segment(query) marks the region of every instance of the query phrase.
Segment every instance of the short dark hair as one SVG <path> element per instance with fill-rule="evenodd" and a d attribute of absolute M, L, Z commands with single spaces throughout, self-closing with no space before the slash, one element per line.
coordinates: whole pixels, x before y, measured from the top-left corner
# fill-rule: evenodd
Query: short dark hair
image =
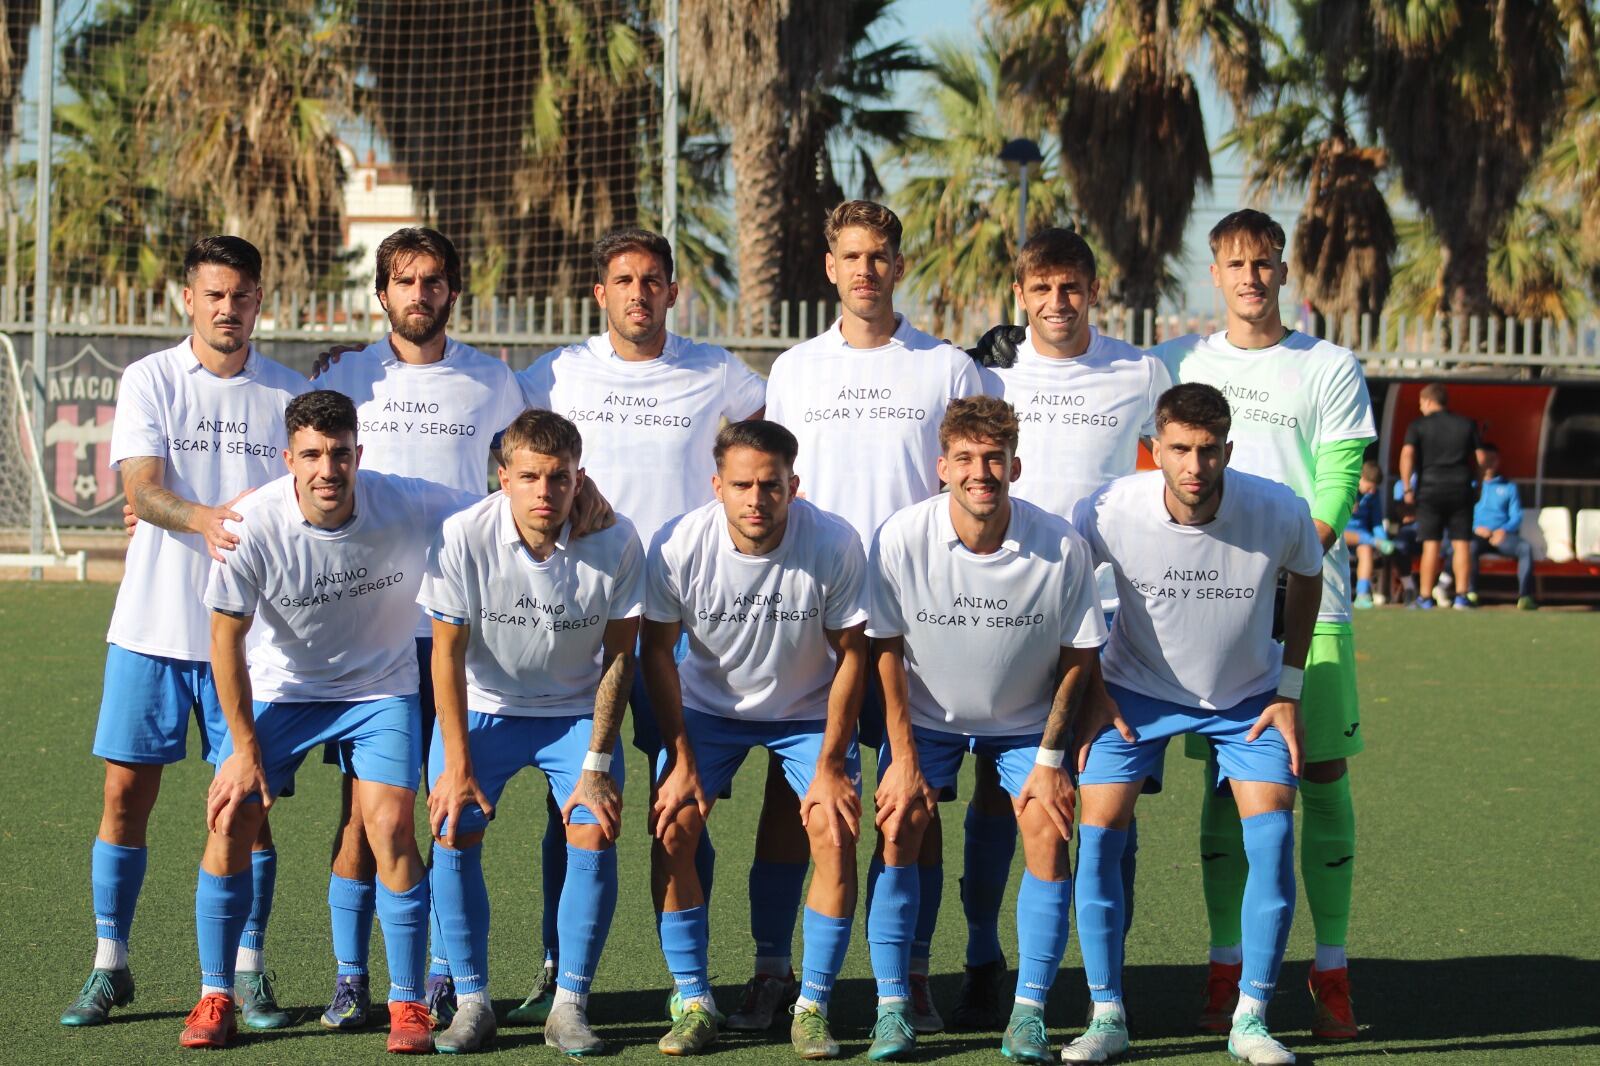
<path fill-rule="evenodd" d="M 789 469 L 793 470 L 799 448 L 797 439 L 791 431 L 779 423 L 764 419 L 749 419 L 730 423 L 720 430 L 714 443 L 713 456 L 718 469 L 722 468 L 724 458 L 730 450 L 742 447 L 781 457 Z"/>
<path fill-rule="evenodd" d="M 662 236 L 652 231 L 637 227 L 624 227 L 611 230 L 597 240 L 593 250 L 593 260 L 598 284 L 605 284 L 611 262 L 620 255 L 631 252 L 637 252 L 654 256 L 664 268 L 668 282 L 672 280 L 674 268 L 672 245 Z"/>
<path fill-rule="evenodd" d="M 424 227 L 407 227 L 396 231 L 381 241 L 376 249 L 375 291 L 380 294 L 386 290 L 397 258 L 404 257 L 408 260 L 418 255 L 429 255 L 441 262 L 451 293 L 460 293 L 463 289 L 460 256 L 452 241 L 439 231 Z"/>
<path fill-rule="evenodd" d="M 234 269 L 259 286 L 262 275 L 262 257 L 260 251 L 248 241 L 240 237 L 228 235 L 214 235 L 200 238 L 187 251 L 183 266 L 186 285 L 192 286 L 199 267 L 208 264 L 222 265 Z"/>
<path fill-rule="evenodd" d="M 980 395 L 952 400 L 947 407 L 939 428 L 939 439 L 941 450 L 947 450 L 952 440 L 990 441 L 1003 447 L 1011 454 L 1015 454 L 1019 438 L 1019 423 L 1013 406 L 1005 400 L 990 396 Z"/>
<path fill-rule="evenodd" d="M 1448 407 L 1448 393 L 1446 388 L 1442 383 L 1432 382 L 1423 386 L 1418 398 L 1435 403 L 1443 407 Z"/>
<path fill-rule="evenodd" d="M 1275 254 L 1281 257 L 1286 246 L 1286 236 L 1282 226 L 1265 213 L 1255 209 L 1243 209 L 1226 215 L 1209 232 L 1209 244 L 1214 258 L 1225 244 L 1241 239 L 1269 246 Z"/>
<path fill-rule="evenodd" d="M 355 403 L 345 394 L 333 390 L 321 389 L 305 393 L 290 401 L 285 412 L 286 435 L 291 439 L 299 429 L 306 428 L 329 436 L 349 432 L 353 437 L 358 431 L 358 417 Z"/>
<path fill-rule="evenodd" d="M 1015 262 L 1015 282 L 1021 286 L 1029 275 L 1048 274 L 1073 269 L 1080 271 L 1090 282 L 1095 279 L 1097 266 L 1093 251 L 1081 235 L 1070 229 L 1054 227 L 1040 231 L 1029 238 L 1020 250 Z"/>
<path fill-rule="evenodd" d="M 582 460 L 582 436 L 576 425 L 565 417 L 547 409 L 531 408 L 522 412 L 503 432 L 497 454 L 499 465 L 507 466 L 507 458 L 514 450 L 525 449 L 538 454 L 570 458 L 574 463 Z"/>
<path fill-rule="evenodd" d="M 825 238 L 830 250 L 835 248 L 839 234 L 846 228 L 859 227 L 872 230 L 886 239 L 892 253 L 899 254 L 903 231 L 901 220 L 890 208 L 876 202 L 858 199 L 842 202 L 831 211 L 825 223 Z"/>
<path fill-rule="evenodd" d="M 1158 399 L 1155 415 L 1155 423 L 1158 433 L 1170 423 L 1206 429 L 1225 441 L 1231 428 L 1231 409 L 1223 393 L 1211 385 L 1195 382 L 1190 382 L 1170 387 Z"/>
<path fill-rule="evenodd" d="M 1376 484 L 1381 484 L 1383 479 L 1382 469 L 1376 461 L 1368 460 L 1363 463 L 1360 473 L 1360 478 L 1366 480 L 1372 481 Z"/>
<path fill-rule="evenodd" d="M 1479 445 L 1479 450 L 1497 455 L 1500 455 L 1500 450 L 1496 444 L 1492 442 L 1484 442 Z"/>

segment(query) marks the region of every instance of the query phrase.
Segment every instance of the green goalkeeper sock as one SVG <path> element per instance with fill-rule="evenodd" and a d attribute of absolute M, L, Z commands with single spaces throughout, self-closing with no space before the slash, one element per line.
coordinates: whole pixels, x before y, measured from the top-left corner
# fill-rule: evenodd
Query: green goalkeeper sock
<path fill-rule="evenodd" d="M 1210 943 L 1213 948 L 1239 945 L 1242 940 L 1241 917 L 1248 865 L 1244 849 L 1243 832 L 1237 805 L 1230 796 L 1217 796 L 1209 786 L 1206 791 L 1201 814 L 1200 848 L 1203 890 L 1210 926 Z M 1215 771 L 1208 761 L 1208 783 L 1215 780 Z"/>
<path fill-rule="evenodd" d="M 1345 774 L 1331 783 L 1318 783 L 1302 780 L 1300 786 L 1302 812 L 1301 841 L 1301 874 L 1318 944 L 1336 946 L 1346 945 L 1353 887 L 1356 829 L 1349 775 Z"/>

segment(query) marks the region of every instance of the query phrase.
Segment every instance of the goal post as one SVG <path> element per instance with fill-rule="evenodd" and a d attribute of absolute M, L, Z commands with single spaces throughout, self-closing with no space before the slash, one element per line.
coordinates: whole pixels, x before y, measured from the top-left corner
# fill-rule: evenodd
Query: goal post
<path fill-rule="evenodd" d="M 63 549 L 50 500 L 33 420 L 39 412 L 31 412 L 15 346 L 9 336 L 0 332 L 0 359 L 6 364 L 0 368 L 0 426 L 5 431 L 0 439 L 0 568 L 28 568 L 36 573 L 46 567 L 66 567 L 74 570 L 79 581 L 87 579 L 87 557 L 84 551 L 67 554 Z"/>

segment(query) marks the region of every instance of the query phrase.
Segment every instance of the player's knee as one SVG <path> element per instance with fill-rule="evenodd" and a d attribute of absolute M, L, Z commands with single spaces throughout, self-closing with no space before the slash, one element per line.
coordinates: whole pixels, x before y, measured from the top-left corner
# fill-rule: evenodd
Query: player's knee
<path fill-rule="evenodd" d="M 482 830 L 474 832 L 458 833 L 453 844 L 447 844 L 442 836 L 434 836 L 434 842 L 438 845 L 460 851 L 466 850 L 477 846 L 482 843 L 485 834 Z"/>
<path fill-rule="evenodd" d="M 367 839 L 374 853 L 397 851 L 408 840 L 414 841 L 414 823 L 411 808 L 400 802 L 386 800 L 380 803 L 369 805 L 364 821 Z"/>
<path fill-rule="evenodd" d="M 856 839 L 849 826 L 841 816 L 835 813 L 826 816 L 818 809 L 813 812 L 805 829 L 811 859 L 820 865 L 825 862 L 842 864 L 847 857 L 853 862 Z"/>
<path fill-rule="evenodd" d="M 704 824 L 697 811 L 687 808 L 681 811 L 663 826 L 659 839 L 659 845 L 664 857 L 669 861 L 691 859 L 697 848 Z"/>
<path fill-rule="evenodd" d="M 1302 779 L 1315 784 L 1329 784 L 1337 781 L 1348 773 L 1347 760 L 1339 759 L 1316 762 L 1307 762 L 1303 768 Z"/>
<path fill-rule="evenodd" d="M 590 851 L 603 851 L 615 845 L 615 838 L 611 832 L 600 824 L 589 824 L 569 823 L 567 827 L 567 843 L 573 847 Z"/>

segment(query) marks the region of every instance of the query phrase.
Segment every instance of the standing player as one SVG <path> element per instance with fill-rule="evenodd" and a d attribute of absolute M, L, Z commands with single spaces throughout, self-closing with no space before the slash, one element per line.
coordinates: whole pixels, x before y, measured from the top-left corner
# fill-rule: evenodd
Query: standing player
<path fill-rule="evenodd" d="M 1355 501 L 1365 447 L 1377 437 L 1362 369 L 1350 351 L 1283 326 L 1278 297 L 1287 275 L 1282 227 L 1260 211 L 1244 210 L 1225 216 L 1211 232 L 1212 278 L 1227 308 L 1227 329 L 1209 336 L 1180 338 L 1156 348 L 1176 382 L 1202 382 L 1219 388 L 1234 407 L 1232 468 L 1289 485 L 1308 504 L 1325 552 L 1323 598 L 1307 658 L 1303 711 L 1307 740 L 1300 794 L 1302 812 L 1301 871 L 1318 945 L 1309 983 L 1316 1008 L 1312 1032 L 1322 1038 L 1356 1037 L 1345 952 L 1355 863 L 1355 820 L 1346 760 L 1362 750 L 1356 689 L 1348 551 L 1341 536 Z M 1202 810 L 1200 852 L 1211 935 L 1211 963 L 1200 1027 L 1219 1032 L 1229 1028 L 1242 959 L 1239 914 L 1245 888 L 1246 865 L 1237 806 L 1207 789 Z M 1204 741 L 1190 744 L 1189 754 L 1204 758 Z"/>
<path fill-rule="evenodd" d="M 447 515 L 474 497 L 430 482 L 358 471 L 357 412 L 343 394 L 318 389 L 292 401 L 285 412 L 289 473 L 238 504 L 237 548 L 212 568 L 204 600 L 211 609 L 211 659 L 229 732 L 207 804 L 207 839 L 196 892 L 196 921 L 203 990 L 179 1040 L 184 1047 L 221 1048 L 234 1039 L 234 953 L 253 899 L 247 848 L 270 805 L 308 752 L 336 742 L 344 768 L 353 773 L 379 875 L 375 902 L 389 957 L 390 1052 L 427 1053 L 433 1048 L 423 996 L 429 890 L 426 874 L 414 837 L 412 811 L 422 757 L 414 605 L 428 544 Z M 246 665 L 246 637 L 258 615 L 260 624 Z"/>
<path fill-rule="evenodd" d="M 795 496 L 799 482 L 793 471 L 798 445 L 792 433 L 774 422 L 755 420 L 731 424 L 719 433 L 715 447 L 717 500 L 684 515 L 658 533 L 650 552 L 644 658 L 663 739 L 654 822 L 654 878 L 660 940 L 684 1010 L 657 1046 L 668 1055 L 692 1054 L 716 1040 L 718 1025 L 707 974 L 708 915 L 694 860 L 704 819 L 751 749 L 764 748 L 777 758 L 799 803 L 815 868 L 805 912 L 803 986 L 790 1029 L 793 1046 L 802 1059 L 835 1058 L 841 1052 L 826 1023 L 829 996 L 847 950 L 856 896 L 855 844 L 859 833 L 860 762 L 855 732 L 866 668 L 864 553 L 851 526 Z M 682 631 L 689 635 L 690 651 L 680 670 L 672 653 Z"/>
<path fill-rule="evenodd" d="M 522 413 L 504 433 L 499 454 L 501 491 L 448 520 L 434 546 L 419 600 L 435 621 L 434 677 L 439 716 L 428 765 L 435 776 L 428 800 L 434 837 L 432 888 L 460 1003 L 452 1024 L 437 1039 L 438 1051 L 475 1052 L 496 1035 L 496 1021 L 488 992 L 489 901 L 482 868 L 482 837 L 505 785 L 522 767 L 534 766 L 546 774 L 566 824 L 566 882 L 560 894 L 559 979 L 545 1027 L 545 1042 L 572 1056 L 597 1053 L 604 1047 L 586 1021 L 589 990 L 612 918 L 617 894 L 616 840 L 620 826 L 623 767 L 617 738 L 634 668 L 634 651 L 643 604 L 644 553 L 629 521 L 578 539 L 567 524 L 583 478 L 581 436 L 572 422 L 547 410 Z"/>
<path fill-rule="evenodd" d="M 1129 1048 L 1121 985 L 1123 931 L 1121 865 L 1126 833 L 1141 789 L 1160 788 L 1166 741 L 1179 734 L 1202 735 L 1214 746 L 1216 771 L 1207 791 L 1227 787 L 1242 816 L 1248 874 L 1243 903 L 1243 971 L 1227 1049 L 1236 1059 L 1254 1064 L 1293 1063 L 1296 1059 L 1271 1037 L 1265 1025 L 1266 1005 L 1275 987 L 1294 911 L 1293 812 L 1303 737 L 1298 708 L 1304 662 L 1321 596 L 1322 547 L 1306 505 L 1286 485 L 1228 470 L 1230 406 L 1216 388 L 1191 382 L 1161 396 L 1152 451 L 1160 469 L 1118 479 L 1079 504 L 1073 521 L 1099 561 L 1113 566 L 1120 606 L 1093 691 L 1073 729 L 1082 800 L 1077 898 L 1079 934 L 1093 1005 L 1089 1030 L 1062 1052 L 1066 1062 L 1104 1062 Z M 1272 640 L 1274 595 L 1280 570 L 1288 572 L 1284 646 Z"/>
<path fill-rule="evenodd" d="M 594 247 L 595 299 L 606 315 L 608 329 L 584 343 L 550 352 L 518 375 L 526 405 L 561 413 L 589 433 L 586 466 L 590 477 L 604 487 L 647 545 L 666 522 L 711 500 L 712 447 L 721 421 L 762 417 L 766 384 L 729 351 L 667 332 L 666 319 L 677 295 L 671 246 L 663 237 L 643 229 L 619 229 L 603 235 Z M 557 903 L 566 868 L 560 822 L 553 808 L 543 846 L 545 895 L 543 926 L 546 968 L 522 1005 L 512 1011 L 507 1020 L 524 1024 L 542 1023 L 553 1001 Z M 654 761 L 661 747 L 642 673 L 636 673 L 630 694 L 636 746 Z M 701 881 L 709 893 L 715 856 L 707 835 L 696 853 Z"/>
<path fill-rule="evenodd" d="M 1018 454 L 1028 472 L 1013 489 L 1013 495 L 1065 519 L 1077 503 L 1107 481 L 1134 472 L 1140 438 L 1153 435 L 1156 400 L 1171 383 L 1163 362 L 1125 342 L 1104 336 L 1089 323 L 1090 310 L 1098 303 L 1099 287 L 1094 254 L 1080 235 L 1054 227 L 1035 234 L 1023 246 L 1017 260 L 1013 291 L 1026 313 L 1027 327 L 1010 364 L 983 369 L 985 392 L 1013 403 L 1020 426 Z M 999 916 L 1015 848 L 1016 822 L 991 760 L 975 761 L 975 792 L 966 812 L 961 897 L 968 928 L 966 973 L 952 1021 L 961 1028 L 994 1029 L 1006 1024 L 1006 965 L 999 940 Z M 1130 920 L 1136 835 L 1131 824 L 1123 878 L 1129 894 L 1125 910 Z M 1116 603 L 1108 569 L 1097 574 L 1102 605 Z"/>
<path fill-rule="evenodd" d="M 826 273 L 838 289 L 842 315 L 826 332 L 779 355 L 767 383 L 768 417 L 794 431 L 800 445 L 796 471 L 811 503 L 848 521 L 866 545 L 889 514 L 938 493 L 939 424 L 949 400 L 983 392 L 976 366 L 964 352 L 921 331 L 894 310 L 893 294 L 905 271 L 899 218 L 884 205 L 855 199 L 836 206 L 826 222 Z M 806 869 L 806 843 L 792 795 L 775 763 L 770 762 L 750 886 L 756 964 L 739 1010 L 729 1017 L 729 1028 L 765 1029 L 780 1006 L 798 994 L 788 957 Z M 930 905 L 918 923 L 913 950 L 911 989 L 913 1023 L 919 1032 L 935 1032 L 944 1027 L 930 996 L 927 979 L 929 943 L 943 882 L 940 830 L 936 819 L 920 870 L 922 896 Z M 881 700 L 869 678 L 861 719 L 862 742 L 878 744 L 882 734 Z"/>
<path fill-rule="evenodd" d="M 432 229 L 404 228 L 383 239 L 376 251 L 375 288 L 392 326 L 388 335 L 363 349 L 342 354 L 314 380 L 317 386 L 345 394 L 357 405 L 363 448 L 362 467 L 374 472 L 429 479 L 475 496 L 485 494 L 491 440 L 524 409 L 513 373 L 504 363 L 445 335 L 450 316 L 463 284 L 458 252 L 446 236 Z M 324 1028 L 358 1029 L 367 1023 L 369 1000 L 367 964 L 375 896 L 375 859 L 369 847 L 352 777 L 343 780 L 343 812 L 335 842 L 328 896 L 338 974 L 333 1000 L 320 1019 Z M 429 975 L 429 1006 L 436 1020 L 448 1024 L 452 1001 L 448 965 L 435 923 Z M 430 735 L 434 711 L 430 670 L 432 628 L 420 611 L 415 644 L 420 673 L 424 736 Z"/>
<path fill-rule="evenodd" d="M 1106 633 L 1088 547 L 1065 520 L 1009 495 L 1009 485 L 1019 477 L 1017 420 L 1010 405 L 994 397 L 952 401 L 940 427 L 939 475 L 949 486 L 948 499 L 937 497 L 901 510 L 879 529 L 870 564 L 872 654 L 885 697 L 887 743 L 881 751 L 876 801 L 879 849 L 873 863 L 867 935 L 878 992 L 878 1012 L 869 1059 L 900 1059 L 914 1049 L 916 1035 L 907 1016 L 908 970 L 919 892 L 917 861 L 937 791 L 953 784 L 965 753 L 993 758 L 1012 802 L 1023 840 L 1026 868 L 1017 898 L 1020 961 L 1013 1010 L 1001 1047 L 1005 1057 L 1034 1064 L 1052 1061 L 1043 1008 L 1066 947 L 1071 884 L 1069 851 L 1075 792 L 1065 759 L 1068 725 Z"/>
<path fill-rule="evenodd" d="M 106 762 L 103 815 L 92 852 L 91 875 L 98 942 L 93 971 L 60 1022 L 71 1027 L 102 1024 L 113 1007 L 131 1003 L 135 991 L 126 948 L 147 862 L 146 836 L 164 765 L 182 760 L 191 711 L 201 723 L 202 758 L 213 759 L 226 730 L 212 677 L 207 613 L 200 599 L 210 559 L 232 550 L 238 538 L 224 527 L 240 495 L 274 478 L 285 445 L 283 406 L 307 387 L 301 376 L 258 354 L 249 341 L 262 301 L 260 253 L 238 237 L 214 236 L 196 242 L 185 255 L 183 300 L 195 332 L 176 346 L 132 363 L 123 378 L 113 427 L 111 462 L 121 473 L 128 502 L 138 519 L 108 635 L 104 689 L 93 751 Z M 263 939 L 274 887 L 276 858 L 264 819 L 250 863 L 256 900 L 237 959 L 244 1022 L 259 1029 L 288 1025 L 290 1017 L 278 1008 L 262 962 Z"/>

